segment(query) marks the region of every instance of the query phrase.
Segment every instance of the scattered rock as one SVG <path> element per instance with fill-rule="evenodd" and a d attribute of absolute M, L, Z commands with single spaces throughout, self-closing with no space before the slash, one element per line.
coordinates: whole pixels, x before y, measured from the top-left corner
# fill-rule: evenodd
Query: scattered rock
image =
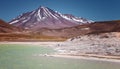
<path fill-rule="evenodd" d="M 77 53 L 75 54 L 84 53 L 95 54 L 100 55 L 115 56 L 120 56 L 120 38 L 119 38 L 114 35 L 118 33 L 116 32 L 112 32 L 114 33 L 106 33 L 102 34 L 90 35 L 79 36 L 72 38 L 68 39 L 67 41 L 62 44 L 59 44 L 63 46 L 61 46 L 55 47 L 57 48 L 56 50 L 60 53 L 69 53 L 73 54 Z"/>

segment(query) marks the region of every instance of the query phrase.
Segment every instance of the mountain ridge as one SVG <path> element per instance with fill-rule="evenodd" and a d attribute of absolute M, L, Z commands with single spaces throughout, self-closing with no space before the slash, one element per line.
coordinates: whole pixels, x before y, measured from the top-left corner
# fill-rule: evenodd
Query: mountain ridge
<path fill-rule="evenodd" d="M 50 8 L 41 6 L 42 7 L 40 7 L 37 9 L 33 11 L 25 13 L 10 21 L 9 23 L 15 26 L 17 26 L 21 27 L 25 29 L 30 29 L 31 31 L 31 27 L 33 31 L 34 30 L 42 28 L 56 29 L 68 27 L 71 27 L 86 23 L 91 23 L 92 21 L 93 20 L 89 20 L 82 18 L 76 17 L 70 14 L 62 14 L 58 12 L 54 11 L 51 9 Z"/>

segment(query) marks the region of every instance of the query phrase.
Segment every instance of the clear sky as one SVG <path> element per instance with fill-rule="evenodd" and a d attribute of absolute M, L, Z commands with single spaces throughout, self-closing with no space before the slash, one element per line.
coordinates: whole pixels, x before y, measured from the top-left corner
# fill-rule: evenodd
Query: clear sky
<path fill-rule="evenodd" d="M 116 20 L 120 19 L 120 0 L 0 0 L 0 19 L 2 19 L 6 21 L 9 21 L 19 15 L 25 12 L 31 11 L 38 8 L 39 6 L 43 6 L 48 7 L 56 11 L 63 13 L 69 13 L 79 17 L 82 17 L 93 20 L 94 21 L 112 20 Z"/>

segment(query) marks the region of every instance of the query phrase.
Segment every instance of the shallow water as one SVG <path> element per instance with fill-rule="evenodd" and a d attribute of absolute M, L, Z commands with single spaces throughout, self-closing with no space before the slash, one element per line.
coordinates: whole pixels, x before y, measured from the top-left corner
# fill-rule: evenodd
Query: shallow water
<path fill-rule="evenodd" d="M 34 56 L 34 54 L 42 54 L 49 53 L 47 54 L 54 52 L 51 48 L 45 47 L 36 46 L 20 45 L 7 45 L 3 44 L 1 45 L 0 46 L 0 69 L 120 69 L 120 63 L 116 62 L 99 61 L 93 60 L 78 59 L 62 58 L 49 57 L 41 56 Z"/>
<path fill-rule="evenodd" d="M 41 64 L 39 65 L 41 66 L 37 65 L 39 67 L 37 68 L 48 69 L 120 69 L 120 63 L 114 62 L 108 62 L 102 61 L 90 60 L 76 59 L 61 58 L 47 57 L 36 57 L 35 61 L 36 60 L 42 59 L 40 61 L 36 61 L 36 64 Z"/>

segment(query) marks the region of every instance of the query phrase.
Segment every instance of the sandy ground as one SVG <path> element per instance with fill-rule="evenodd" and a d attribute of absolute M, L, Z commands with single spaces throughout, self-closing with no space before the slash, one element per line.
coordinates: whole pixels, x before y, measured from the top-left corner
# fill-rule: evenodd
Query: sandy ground
<path fill-rule="evenodd" d="M 109 56 L 95 55 L 91 55 L 87 56 L 89 55 L 85 56 L 80 55 L 78 56 L 73 55 L 75 56 L 70 55 L 63 53 L 65 54 L 58 54 L 56 53 L 52 55 L 47 55 L 49 56 L 61 58 L 65 58 L 78 59 L 92 60 L 103 61 L 116 62 L 120 62 L 119 58 L 120 60 L 120 57 L 113 56 Z M 54 48 L 55 45 L 63 43 L 64 42 L 0 42 L 0 44 L 29 44 L 39 46 L 50 46 L 50 47 Z M 94 58 L 94 56 L 95 56 L 95 57 Z"/>

